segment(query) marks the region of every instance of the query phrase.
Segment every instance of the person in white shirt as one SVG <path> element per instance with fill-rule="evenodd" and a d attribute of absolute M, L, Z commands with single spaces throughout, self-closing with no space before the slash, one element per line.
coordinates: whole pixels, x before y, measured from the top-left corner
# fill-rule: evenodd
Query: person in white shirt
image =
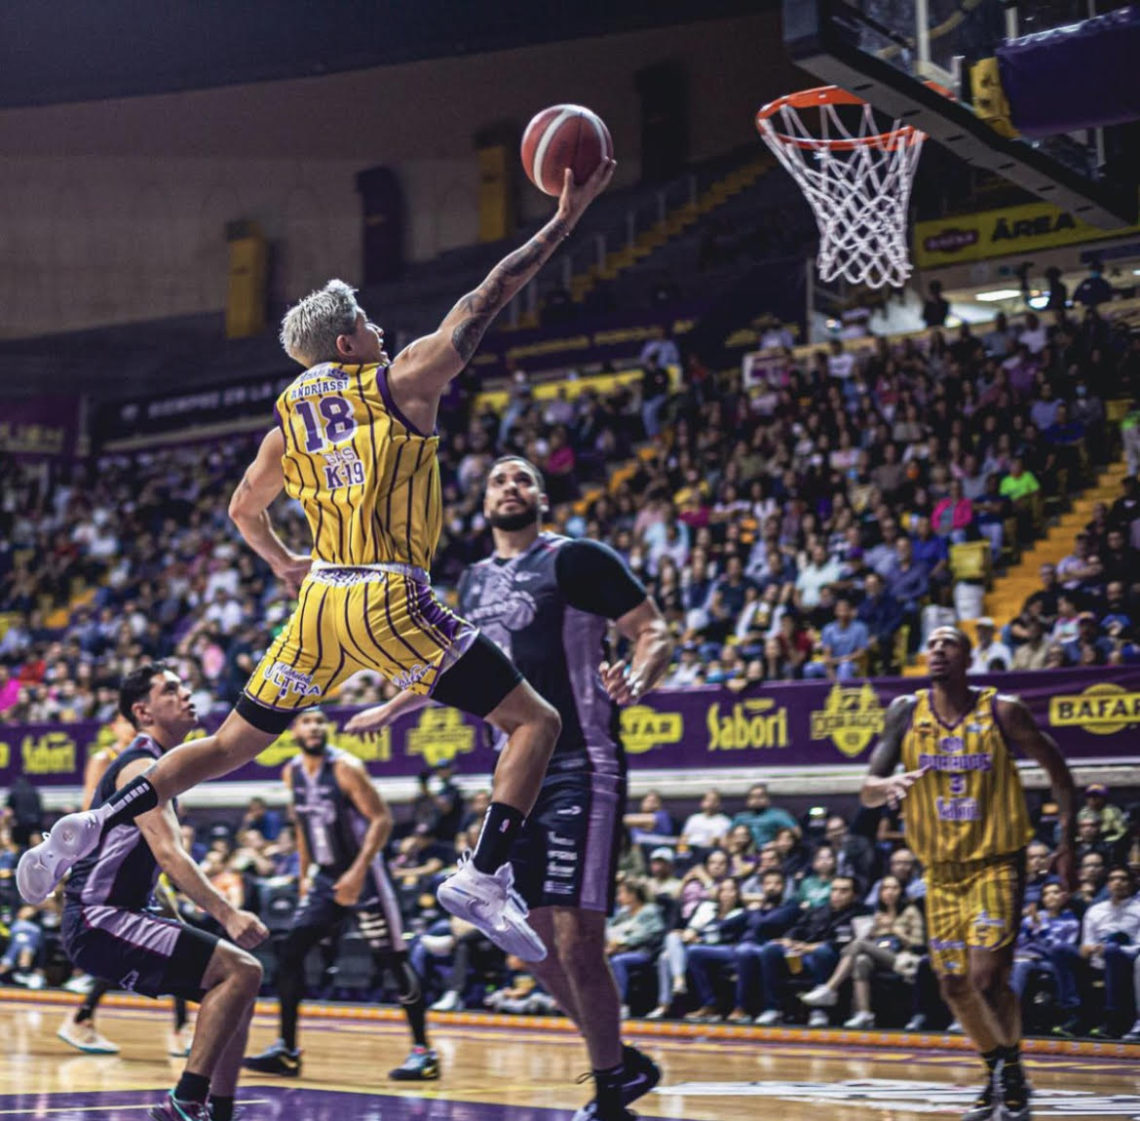
<path fill-rule="evenodd" d="M 977 619 L 977 644 L 973 651 L 971 663 L 967 673 L 973 675 L 991 672 L 991 667 L 996 668 L 995 663 L 1000 663 L 1000 671 L 1012 669 L 1013 655 L 1009 647 L 1001 641 L 995 641 L 995 622 L 990 616 Z"/>
<path fill-rule="evenodd" d="M 665 683 L 668 688 L 684 688 L 694 685 L 698 679 L 704 667 L 699 658 L 699 649 L 696 643 L 689 642 L 681 648 L 681 655 L 679 663 L 672 669 Z"/>
<path fill-rule="evenodd" d="M 1039 354 L 1045 347 L 1047 340 L 1047 331 L 1035 314 L 1029 313 L 1026 318 L 1024 327 L 1018 337 L 1018 341 L 1026 346 L 1033 355 Z"/>
<path fill-rule="evenodd" d="M 841 563 L 836 559 L 829 557 L 825 545 L 817 541 L 812 547 L 810 563 L 803 568 L 797 577 L 795 584 L 799 605 L 805 609 L 811 609 L 819 605 L 821 590 L 826 586 L 837 583 L 843 576 Z"/>
<path fill-rule="evenodd" d="M 830 345 L 831 349 L 827 359 L 828 376 L 839 380 L 845 381 L 854 375 L 855 367 L 855 359 L 853 354 L 844 351 L 842 342 L 838 339 L 833 339 Z"/>
<path fill-rule="evenodd" d="M 1104 1023 L 1092 1033 L 1103 1036 L 1116 1036 L 1126 1024 L 1131 994 L 1135 1022 L 1125 1038 L 1140 1041 L 1140 898 L 1136 894 L 1132 873 L 1126 866 L 1120 865 L 1110 869 L 1107 879 L 1108 899 L 1088 907 L 1083 920 L 1080 955 L 1094 970 L 1103 971 L 1105 983 Z"/>
<path fill-rule="evenodd" d="M 682 830 L 681 841 L 691 847 L 704 848 L 713 848 L 722 844 L 732 825 L 731 819 L 721 811 L 722 800 L 719 791 L 710 788 L 702 798 L 700 811 L 691 815 L 686 821 Z"/>

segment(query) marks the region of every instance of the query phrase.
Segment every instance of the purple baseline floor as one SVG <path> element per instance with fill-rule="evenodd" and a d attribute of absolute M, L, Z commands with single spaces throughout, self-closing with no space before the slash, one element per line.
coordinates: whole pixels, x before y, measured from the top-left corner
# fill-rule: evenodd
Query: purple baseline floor
<path fill-rule="evenodd" d="M 239 1089 L 238 1102 L 244 1103 L 242 1121 L 570 1121 L 572 1111 L 531 1107 L 506 1106 L 496 1103 L 479 1103 L 297 1088 L 250 1086 Z M 161 1091 L 96 1091 L 92 1092 L 47 1092 L 0 1096 L 0 1121 L 10 1118 L 31 1121 L 41 1117 L 46 1121 L 145 1121 L 147 1106 L 161 1101 Z"/>

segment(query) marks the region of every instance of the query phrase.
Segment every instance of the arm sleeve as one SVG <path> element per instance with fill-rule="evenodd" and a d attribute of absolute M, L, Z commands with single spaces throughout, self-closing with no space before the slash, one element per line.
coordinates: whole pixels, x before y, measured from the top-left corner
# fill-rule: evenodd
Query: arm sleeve
<path fill-rule="evenodd" d="M 579 610 L 613 619 L 618 619 L 640 605 L 647 597 L 646 589 L 630 571 L 617 553 L 608 546 L 589 540 L 576 540 L 563 545 L 557 555 L 555 565 L 559 588 L 569 605 Z"/>

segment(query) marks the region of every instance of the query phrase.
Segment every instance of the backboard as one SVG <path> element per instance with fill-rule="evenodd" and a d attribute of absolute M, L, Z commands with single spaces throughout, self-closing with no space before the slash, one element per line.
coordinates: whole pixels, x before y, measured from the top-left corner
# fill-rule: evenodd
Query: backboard
<path fill-rule="evenodd" d="M 816 77 L 862 97 L 885 115 L 915 126 L 967 164 L 994 173 L 1095 226 L 1112 230 L 1137 221 L 1137 194 L 1135 143 L 1121 145 L 1113 130 L 1093 128 L 1027 139 L 1002 135 L 976 114 L 972 101 L 969 65 L 992 56 L 1006 41 L 1076 23 L 1097 12 L 1121 5 L 1091 0 L 784 0 L 784 39 L 792 61 Z"/>

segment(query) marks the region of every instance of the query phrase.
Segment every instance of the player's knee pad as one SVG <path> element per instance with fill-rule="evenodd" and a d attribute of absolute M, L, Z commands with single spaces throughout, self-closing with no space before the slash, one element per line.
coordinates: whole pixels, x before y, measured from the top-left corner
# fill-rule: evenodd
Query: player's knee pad
<path fill-rule="evenodd" d="M 405 958 L 398 963 L 395 971 L 397 983 L 399 987 L 397 998 L 402 1005 L 411 1005 L 416 1003 L 422 998 L 422 988 L 419 976 L 408 960 Z"/>

